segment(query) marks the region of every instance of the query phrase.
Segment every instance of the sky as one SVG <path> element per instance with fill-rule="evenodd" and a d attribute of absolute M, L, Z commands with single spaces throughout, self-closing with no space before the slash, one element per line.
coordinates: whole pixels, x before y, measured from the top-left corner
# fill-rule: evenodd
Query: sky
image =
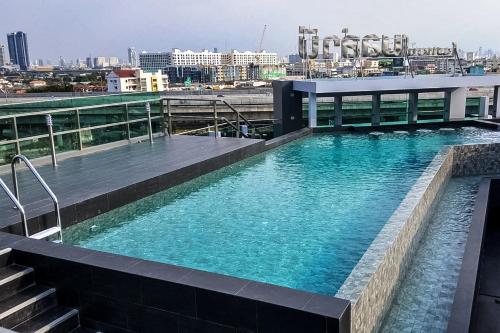
<path fill-rule="evenodd" d="M 140 51 L 168 51 L 173 48 L 199 50 L 203 48 L 212 49 L 216 47 L 222 51 L 233 49 L 254 50 L 258 48 L 263 28 L 267 24 L 263 45 L 265 50 L 277 52 L 282 56 L 297 52 L 298 25 L 303 25 L 318 28 L 320 37 L 333 34 L 341 35 L 342 28 L 347 27 L 352 34 L 363 36 L 368 34 L 391 35 L 398 33 L 406 33 L 417 47 L 450 47 L 452 41 L 456 41 L 461 49 L 472 52 L 478 48 L 500 50 L 500 19 L 500 0 L 376 0 L 339 1 L 313 0 L 304 1 L 290 0 L 175 0 L 0 0 L 0 44 L 6 44 L 6 33 L 22 30 L 27 33 L 31 59 L 69 59 L 83 58 L 87 56 L 115 56 L 126 59 L 128 46 L 133 46 Z"/>

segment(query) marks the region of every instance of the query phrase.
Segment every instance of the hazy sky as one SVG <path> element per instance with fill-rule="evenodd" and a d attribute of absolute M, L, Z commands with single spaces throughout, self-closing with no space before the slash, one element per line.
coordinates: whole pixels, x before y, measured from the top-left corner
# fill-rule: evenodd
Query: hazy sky
<path fill-rule="evenodd" d="M 56 60 L 60 56 L 69 59 L 91 55 L 116 56 L 125 59 L 128 46 L 135 46 L 138 50 L 157 51 L 167 51 L 174 47 L 197 50 L 203 48 L 224 50 L 232 48 L 256 50 L 264 24 L 268 25 L 264 41 L 264 48 L 284 55 L 297 52 L 296 39 L 299 24 L 320 28 L 320 36 L 331 34 L 341 34 L 342 27 L 348 27 L 353 34 L 364 35 L 372 33 L 390 35 L 397 33 L 406 33 L 417 46 L 450 46 L 452 41 L 457 41 L 462 50 L 475 50 L 480 46 L 500 50 L 500 0 L 369 0 L 343 1 L 309 0 L 305 1 L 289 0 L 188 0 L 14 0 L 0 0 L 0 44 L 6 44 L 6 32 L 21 30 L 27 33 L 32 61 L 39 58 Z"/>

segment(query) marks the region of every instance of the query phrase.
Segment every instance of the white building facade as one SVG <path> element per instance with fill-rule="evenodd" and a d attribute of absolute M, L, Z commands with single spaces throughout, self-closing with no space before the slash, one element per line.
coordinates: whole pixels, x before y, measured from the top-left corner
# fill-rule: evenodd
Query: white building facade
<path fill-rule="evenodd" d="M 196 65 L 222 65 L 222 53 L 210 52 L 205 49 L 200 52 L 195 52 L 190 50 L 184 51 L 179 50 L 181 49 L 173 49 L 169 54 L 169 61 L 171 66 Z"/>
<path fill-rule="evenodd" d="M 169 66 L 218 66 L 222 65 L 241 66 L 246 66 L 251 64 L 258 65 L 278 65 L 278 57 L 277 53 L 269 53 L 264 51 L 260 52 L 251 52 L 249 51 L 241 52 L 234 50 L 228 53 L 212 52 L 205 49 L 200 52 L 195 52 L 191 50 L 183 51 L 179 49 L 172 49 L 172 52 L 152 53 L 144 52 L 140 54 L 140 67 L 145 70 L 152 71 L 165 68 Z"/>
<path fill-rule="evenodd" d="M 251 64 L 264 65 L 278 65 L 278 57 L 277 53 L 267 53 L 266 51 L 258 52 L 244 51 L 246 52 L 240 52 L 236 50 L 232 50 L 230 53 L 224 54 L 224 64 L 233 65 L 247 65 Z"/>
<path fill-rule="evenodd" d="M 107 77 L 107 84 L 108 92 L 122 93 L 127 92 L 155 92 L 168 90 L 168 76 L 163 74 L 160 69 L 156 72 L 145 72 L 139 68 L 135 70 L 119 70 L 111 72 Z"/>

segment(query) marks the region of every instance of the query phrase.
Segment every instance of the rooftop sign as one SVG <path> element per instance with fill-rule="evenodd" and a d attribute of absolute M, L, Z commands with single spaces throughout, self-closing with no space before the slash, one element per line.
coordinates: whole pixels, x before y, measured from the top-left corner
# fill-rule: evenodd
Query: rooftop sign
<path fill-rule="evenodd" d="M 370 34 L 363 37 L 352 35 L 345 35 L 342 39 L 335 35 L 331 35 L 327 36 L 322 39 L 318 36 L 318 29 L 299 26 L 299 56 L 303 59 L 317 59 L 319 55 L 319 47 L 321 39 L 323 48 L 322 59 L 332 59 L 331 46 L 340 47 L 342 58 L 350 59 L 364 57 L 370 58 L 387 57 L 406 57 L 417 56 L 452 57 L 454 53 L 454 48 L 442 48 L 438 47 L 428 48 L 409 48 L 409 39 L 407 35 L 403 34 L 398 34 L 391 38 L 384 35 L 381 37 L 375 34 Z M 311 43 L 310 47 L 307 43 Z"/>

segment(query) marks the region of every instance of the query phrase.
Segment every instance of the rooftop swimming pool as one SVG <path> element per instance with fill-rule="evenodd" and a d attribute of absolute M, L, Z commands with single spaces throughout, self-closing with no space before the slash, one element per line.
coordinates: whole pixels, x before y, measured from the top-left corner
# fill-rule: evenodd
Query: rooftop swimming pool
<path fill-rule="evenodd" d="M 335 294 L 381 229 L 443 145 L 500 141 L 500 133 L 474 128 L 463 128 L 455 130 L 442 130 L 386 133 L 381 135 L 341 134 L 316 135 L 290 143 L 269 152 L 256 156 L 68 228 L 64 233 L 65 243 L 92 249 L 214 272 L 329 295 Z"/>

